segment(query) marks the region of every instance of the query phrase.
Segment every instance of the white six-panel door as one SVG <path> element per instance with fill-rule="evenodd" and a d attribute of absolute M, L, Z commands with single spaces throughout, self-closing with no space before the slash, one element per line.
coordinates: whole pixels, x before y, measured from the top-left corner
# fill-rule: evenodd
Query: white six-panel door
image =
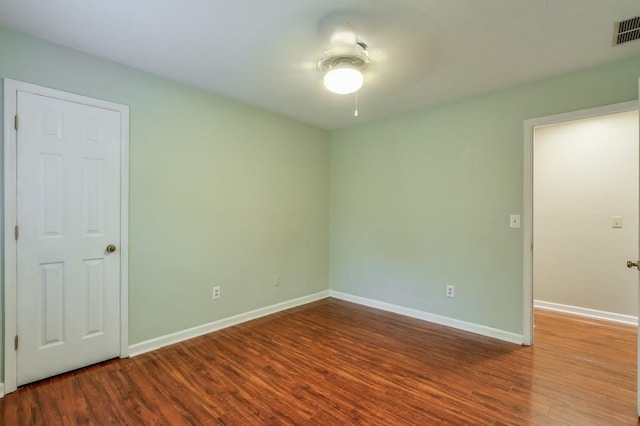
<path fill-rule="evenodd" d="M 122 223 L 121 180 L 122 112 L 26 91 L 16 90 L 16 110 L 19 120 L 16 132 L 16 222 L 18 226 L 16 245 L 16 328 L 18 339 L 16 354 L 16 385 L 21 385 L 122 355 L 122 316 L 121 255 Z"/>

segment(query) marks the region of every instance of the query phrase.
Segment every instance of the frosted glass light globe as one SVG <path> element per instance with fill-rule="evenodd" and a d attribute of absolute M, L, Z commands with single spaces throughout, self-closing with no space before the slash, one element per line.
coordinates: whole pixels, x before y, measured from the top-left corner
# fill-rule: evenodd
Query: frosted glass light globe
<path fill-rule="evenodd" d="M 324 86 L 330 91 L 337 94 L 349 94 L 357 91 L 362 87 L 364 80 L 363 74 L 356 69 L 348 67 L 341 67 L 327 71 L 324 77 Z"/>

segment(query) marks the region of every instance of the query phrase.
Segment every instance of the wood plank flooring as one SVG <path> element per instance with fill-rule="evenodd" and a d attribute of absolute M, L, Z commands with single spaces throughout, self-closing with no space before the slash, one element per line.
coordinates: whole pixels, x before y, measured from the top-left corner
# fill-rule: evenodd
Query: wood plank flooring
<path fill-rule="evenodd" d="M 629 425 L 638 423 L 636 408 L 636 339 L 634 327 L 582 319 L 546 311 L 536 311 L 536 346 L 522 347 L 333 299 L 327 299 L 237 326 L 130 359 L 114 360 L 26 386 L 0 400 L 0 420 L 3 425 L 289 425 L 438 425 Z"/>

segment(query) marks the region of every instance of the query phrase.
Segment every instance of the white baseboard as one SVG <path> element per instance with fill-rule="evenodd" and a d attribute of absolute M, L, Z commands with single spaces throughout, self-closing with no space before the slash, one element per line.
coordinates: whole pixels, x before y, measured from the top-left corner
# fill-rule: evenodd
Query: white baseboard
<path fill-rule="evenodd" d="M 426 321 L 489 337 L 521 345 L 524 341 L 523 335 L 513 333 L 489 327 L 463 321 L 414 309 L 353 295 L 330 290 L 329 295 L 335 298 L 391 312 Z"/>
<path fill-rule="evenodd" d="M 269 306 L 216 321 L 156 338 L 152 339 L 129 346 L 129 356 L 132 357 L 193 338 L 252 320 L 288 309 L 306 304 L 329 297 L 329 291 L 327 290 Z"/>
<path fill-rule="evenodd" d="M 0 398 L 4 397 L 5 393 L 4 392 L 4 383 L 0 383 Z"/>
<path fill-rule="evenodd" d="M 534 307 L 536 308 L 550 310 L 586 317 L 602 320 L 610 321 L 633 325 L 638 325 L 638 317 L 634 316 L 586 308 L 538 300 L 534 300 Z"/>

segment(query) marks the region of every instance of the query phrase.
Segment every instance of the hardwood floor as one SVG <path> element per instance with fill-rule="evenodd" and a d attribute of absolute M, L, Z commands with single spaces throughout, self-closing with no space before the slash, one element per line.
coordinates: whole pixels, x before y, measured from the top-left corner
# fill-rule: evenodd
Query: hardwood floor
<path fill-rule="evenodd" d="M 536 346 L 522 347 L 333 299 L 327 299 L 129 359 L 115 360 L 25 386 L 0 400 L 0 418 L 4 425 L 73 425 L 78 424 L 117 425 L 210 425 L 272 425 L 285 424 L 308 425 L 358 424 L 377 425 L 529 425 L 637 425 L 636 400 L 636 339 L 634 327 L 582 319 L 545 311 L 536 311 Z"/>

